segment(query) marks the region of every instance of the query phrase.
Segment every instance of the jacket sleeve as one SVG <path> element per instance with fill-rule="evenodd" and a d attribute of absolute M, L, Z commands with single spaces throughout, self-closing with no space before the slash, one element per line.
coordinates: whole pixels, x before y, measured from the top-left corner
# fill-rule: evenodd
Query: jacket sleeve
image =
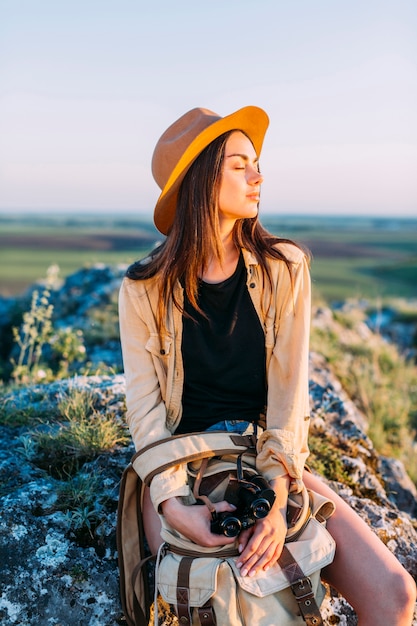
<path fill-rule="evenodd" d="M 282 262 L 275 288 L 275 298 L 276 306 L 274 335 L 275 339 L 268 368 L 268 395 L 266 425 L 268 429 L 259 437 L 257 464 L 259 469 L 269 480 L 287 474 L 292 478 L 296 489 L 300 488 L 305 461 L 308 455 L 309 403 L 308 374 L 309 342 L 311 306 L 311 283 L 308 262 L 304 254 L 297 249 L 297 256 L 291 267 L 292 276 Z"/>
<path fill-rule="evenodd" d="M 169 338 L 165 339 L 165 345 L 161 346 L 148 296 L 146 289 L 137 282 L 124 278 L 119 294 L 119 315 L 120 333 L 126 382 L 126 403 L 127 407 L 126 418 L 136 450 L 172 435 L 166 424 L 166 407 L 165 403 L 166 381 L 166 362 L 162 359 L 168 359 L 171 347 Z M 190 495 L 184 466 L 177 466 L 160 474 L 151 482 L 151 498 L 157 510 L 162 501 L 170 497 Z"/>

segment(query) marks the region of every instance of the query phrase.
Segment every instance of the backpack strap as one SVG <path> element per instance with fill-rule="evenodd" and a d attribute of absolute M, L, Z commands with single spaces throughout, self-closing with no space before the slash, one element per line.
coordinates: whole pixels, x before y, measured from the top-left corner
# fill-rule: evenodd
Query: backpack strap
<path fill-rule="evenodd" d="M 189 580 L 192 563 L 195 557 L 185 556 L 181 559 L 178 570 L 177 583 L 177 613 L 180 624 L 192 626 L 192 609 L 189 602 Z M 217 622 L 215 616 L 213 608 L 209 599 L 202 607 L 198 607 L 198 613 L 201 626 L 216 626 Z"/>
<path fill-rule="evenodd" d="M 146 580 L 147 574 L 146 565 L 150 560 L 155 560 L 156 556 L 154 555 L 150 555 L 139 562 L 132 572 L 131 586 L 132 592 L 132 606 L 134 617 L 134 622 L 135 626 L 149 626 L 150 611 L 149 588 L 146 589 L 146 593 L 145 606 L 143 603 L 143 599 L 137 594 L 137 580 L 139 576 Z"/>
<path fill-rule="evenodd" d="M 214 611 L 213 607 L 209 600 L 206 604 L 198 608 L 198 613 L 201 626 L 216 626 L 217 622 Z"/>
<path fill-rule="evenodd" d="M 153 477 L 175 465 L 188 463 L 218 456 L 246 454 L 256 456 L 256 437 L 252 435 L 241 435 L 218 431 L 207 431 L 201 433 L 180 435 L 176 435 L 153 443 L 138 451 L 132 458 L 132 464 L 135 470 L 141 477 L 145 484 L 150 485 Z"/>
<path fill-rule="evenodd" d="M 131 464 L 124 471 L 120 486 L 117 519 L 117 531 L 116 535 L 118 556 L 120 595 L 122 607 L 128 626 L 147 626 L 149 622 L 151 601 L 149 581 L 146 569 L 146 564 L 153 556 L 148 557 L 145 551 L 143 521 L 141 510 L 141 498 L 143 484 Z"/>
<path fill-rule="evenodd" d="M 292 591 L 299 607 L 302 617 L 308 626 L 324 626 L 319 608 L 316 602 L 310 579 L 304 575 L 303 571 L 293 557 L 289 549 L 285 544 L 281 555 L 278 560 L 278 563 L 290 583 Z"/>
<path fill-rule="evenodd" d="M 189 598 L 189 581 L 191 566 L 193 561 L 193 557 L 183 557 L 180 562 L 178 570 L 177 583 L 177 613 L 180 624 L 188 625 L 192 625 L 192 616 Z"/>

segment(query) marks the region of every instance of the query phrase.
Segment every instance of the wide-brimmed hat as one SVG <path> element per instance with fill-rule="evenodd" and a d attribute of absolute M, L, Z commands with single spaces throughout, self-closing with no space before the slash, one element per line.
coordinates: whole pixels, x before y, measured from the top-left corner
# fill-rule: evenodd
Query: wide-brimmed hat
<path fill-rule="evenodd" d="M 173 223 L 176 209 L 179 188 L 184 177 L 193 162 L 204 149 L 215 139 L 224 133 L 233 130 L 241 130 L 249 137 L 259 157 L 269 120 L 267 114 L 260 108 L 253 106 L 247 106 L 225 117 L 221 117 L 212 111 L 202 108 L 195 108 L 186 113 L 171 125 L 160 138 L 154 150 L 152 161 L 152 172 L 155 180 L 162 191 L 155 207 L 154 214 L 154 222 L 160 233 L 167 234 Z"/>

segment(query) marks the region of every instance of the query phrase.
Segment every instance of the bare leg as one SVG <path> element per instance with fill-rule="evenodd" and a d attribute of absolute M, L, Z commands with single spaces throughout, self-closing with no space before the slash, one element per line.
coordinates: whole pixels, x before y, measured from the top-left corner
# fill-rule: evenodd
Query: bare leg
<path fill-rule="evenodd" d="M 160 534 L 161 528 L 161 523 L 158 515 L 155 510 L 150 497 L 150 489 L 146 486 L 144 490 L 142 508 L 143 506 L 143 519 L 145 535 L 152 554 L 156 554 L 160 545 L 161 545 L 162 541 Z"/>
<path fill-rule="evenodd" d="M 392 626 L 411 626 L 416 599 L 416 586 L 414 581 L 395 557 L 363 520 L 334 492 L 317 477 L 305 471 L 304 478 L 306 486 L 332 499 L 336 504 L 336 513 L 328 520 L 327 527 L 337 544 L 335 560 L 322 573 L 324 580 L 340 592 L 356 611 L 360 626 L 378 626 L 385 624 Z"/>

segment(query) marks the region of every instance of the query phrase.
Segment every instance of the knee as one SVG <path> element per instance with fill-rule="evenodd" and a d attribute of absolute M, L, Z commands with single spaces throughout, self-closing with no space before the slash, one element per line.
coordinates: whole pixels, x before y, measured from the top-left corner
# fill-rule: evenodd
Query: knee
<path fill-rule="evenodd" d="M 401 574 L 395 576 L 392 581 L 391 593 L 391 597 L 395 598 L 395 602 L 399 610 L 403 610 L 405 615 L 413 614 L 416 603 L 416 583 L 410 574 L 404 570 Z"/>
<path fill-rule="evenodd" d="M 366 606 L 358 606 L 357 611 L 359 619 L 359 623 L 383 623 L 399 625 L 412 623 L 414 613 L 416 606 L 416 584 L 412 577 L 406 571 L 401 569 L 401 571 L 392 572 L 384 581 L 383 589 L 379 588 L 378 602 L 373 617 L 374 621 L 369 622 L 369 602 Z"/>

